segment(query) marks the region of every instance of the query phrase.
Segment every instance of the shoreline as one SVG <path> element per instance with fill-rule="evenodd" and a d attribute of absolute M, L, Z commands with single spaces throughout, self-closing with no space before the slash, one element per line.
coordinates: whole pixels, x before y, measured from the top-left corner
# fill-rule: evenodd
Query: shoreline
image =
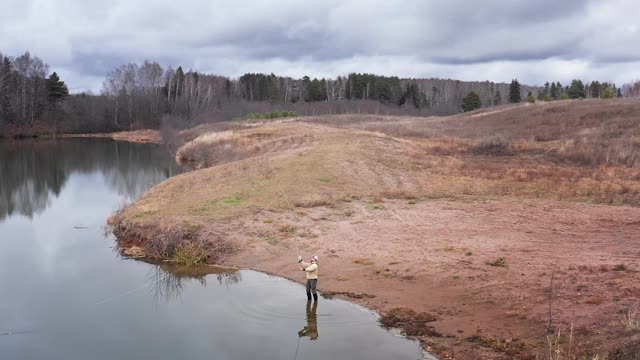
<path fill-rule="evenodd" d="M 46 138 L 109 138 L 118 141 L 123 141 L 135 143 L 153 143 L 157 144 L 162 143 L 162 136 L 158 130 L 146 129 L 144 130 L 139 130 L 105 133 L 74 134 L 62 134 L 54 136 L 46 136 Z"/>
<path fill-rule="evenodd" d="M 342 209 L 318 207 L 296 212 L 280 211 L 263 211 L 225 225 L 225 231 L 243 245 L 240 249 L 222 258 L 218 265 L 263 272 L 303 284 L 304 280 L 296 266 L 296 245 L 303 257 L 317 253 L 320 257 L 319 292 L 358 304 L 376 312 L 383 317 L 399 309 L 415 312 L 414 316 L 434 316 L 437 320 L 423 324 L 425 330 L 412 337 L 412 320 L 398 325 L 409 337 L 420 341 L 426 351 L 442 358 L 473 359 L 480 355 L 497 359 L 533 359 L 544 350 L 547 302 L 545 293 L 553 264 L 563 263 L 557 270 L 556 281 L 564 284 L 563 288 L 590 284 L 591 289 L 580 295 L 567 289 L 554 300 L 553 324 L 568 332 L 574 322 L 576 342 L 588 346 L 592 341 L 604 347 L 617 328 L 611 327 L 612 315 L 620 305 L 634 299 L 639 272 L 635 268 L 622 272 L 612 270 L 619 260 L 608 260 L 608 265 L 582 266 L 593 254 L 578 255 L 569 250 L 576 245 L 573 241 L 560 245 L 554 250 L 536 246 L 555 239 L 554 229 L 545 230 L 546 222 L 563 213 L 572 214 L 559 219 L 564 222 L 581 224 L 585 231 L 573 237 L 578 243 L 582 237 L 596 236 L 607 241 L 619 241 L 617 229 L 640 212 L 637 208 L 542 201 L 531 201 L 524 206 L 517 201 L 501 199 L 489 202 L 449 200 L 425 200 L 409 206 L 406 201 L 385 199 L 385 211 L 367 212 L 367 203 L 352 202 L 347 205 L 356 211 L 348 219 L 339 219 L 325 215 Z M 385 245 L 377 231 L 399 231 L 405 224 L 382 223 L 384 216 L 395 213 L 416 228 L 407 232 L 406 237 L 424 233 L 425 228 L 441 226 L 434 221 L 455 208 L 453 217 L 472 210 L 480 219 L 467 219 L 474 228 L 483 222 L 495 229 L 493 238 L 505 238 L 534 233 L 539 240 L 518 241 L 517 248 L 499 250 L 506 245 L 501 241 L 482 248 L 464 242 L 452 249 L 448 244 L 463 233 L 458 232 L 403 247 Z M 524 216 L 542 217 L 547 220 L 515 230 L 498 225 L 504 213 L 511 213 L 513 218 Z M 255 234 L 286 222 L 295 225 L 299 231 L 294 234 L 278 234 L 277 241 L 255 240 Z M 614 282 L 620 285 L 620 291 L 629 294 L 619 300 L 604 300 L 599 294 Z M 496 251 L 504 256 L 509 264 L 507 268 L 493 267 L 486 264 Z M 600 231 L 586 223 L 595 214 L 611 223 Z M 143 236 L 130 242 L 118 236 L 121 247 L 145 244 Z M 372 228 L 376 231 L 358 239 L 349 237 L 349 226 L 357 233 Z M 363 242 L 364 248 L 371 248 L 369 255 L 351 245 Z M 423 218 L 424 228 L 411 220 L 411 214 Z M 603 329 L 600 335 L 588 333 L 594 325 Z M 421 246 L 428 249 L 423 258 L 417 254 Z M 593 276 L 597 277 L 601 284 L 594 284 Z M 320 234 L 319 229 L 333 227 Z M 560 231 L 572 231 L 567 226 Z M 462 230 L 467 224 L 459 224 Z"/>
<path fill-rule="evenodd" d="M 0 136 L 0 140 L 10 141 L 14 141 L 34 139 L 50 140 L 76 138 L 108 138 L 117 141 L 122 141 L 134 143 L 151 143 L 158 144 L 162 143 L 162 137 L 159 131 L 160 130 L 148 129 L 140 130 L 126 131 L 107 133 L 91 133 L 69 134 L 52 134 L 32 135 L 16 137 L 4 137 Z"/>

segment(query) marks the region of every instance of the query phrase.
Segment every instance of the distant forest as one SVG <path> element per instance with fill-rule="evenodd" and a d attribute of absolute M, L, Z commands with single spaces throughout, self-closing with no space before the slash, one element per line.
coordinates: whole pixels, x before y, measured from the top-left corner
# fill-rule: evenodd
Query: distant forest
<path fill-rule="evenodd" d="M 355 73 L 333 79 L 319 79 L 306 76 L 300 79 L 269 74 L 249 73 L 236 79 L 177 68 L 164 68 L 156 62 L 131 63 L 122 65 L 107 74 L 100 94 L 85 93 L 69 94 L 67 85 L 45 62 L 27 52 L 19 57 L 0 56 L 0 136 L 26 136 L 47 133 L 80 133 L 107 132 L 162 127 L 183 128 L 205 122 L 222 121 L 245 117 L 249 114 L 276 111 L 294 111 L 301 115 L 364 113 L 403 115 L 445 115 L 508 103 L 544 101 L 571 98 L 592 98 L 640 95 L 640 83 L 628 84 L 619 89 L 612 83 L 594 81 L 587 84 L 575 79 L 570 85 L 564 86 L 558 82 L 547 83 L 543 86 L 521 85 L 516 79 L 510 83 L 470 82 L 446 79 L 424 78 L 414 79 Z"/>

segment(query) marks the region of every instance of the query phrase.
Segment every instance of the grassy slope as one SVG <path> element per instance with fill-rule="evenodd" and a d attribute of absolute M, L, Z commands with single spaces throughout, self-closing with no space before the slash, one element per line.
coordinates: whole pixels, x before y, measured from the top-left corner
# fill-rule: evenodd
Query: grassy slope
<path fill-rule="evenodd" d="M 597 166 L 602 157 L 616 161 L 615 145 L 619 142 L 632 143 L 625 157 L 632 158 L 639 153 L 637 142 L 640 125 L 635 114 L 640 114 L 640 101 L 564 102 L 542 105 L 507 107 L 440 119 L 430 119 L 348 116 L 307 119 L 305 123 L 273 123 L 234 131 L 233 138 L 211 143 L 198 143 L 185 157 L 208 169 L 179 176 L 154 188 L 124 214 L 139 222 L 151 222 L 172 217 L 190 216 L 207 222 L 262 209 L 290 209 L 306 202 L 330 203 L 347 196 L 405 196 L 434 198 L 466 195 L 487 196 L 522 196 L 610 203 L 640 204 L 640 176 L 637 169 L 613 164 L 606 167 Z M 469 149 L 489 135 L 497 135 L 510 141 L 517 155 L 506 157 L 476 156 Z M 581 156 L 565 149 L 580 140 L 594 146 Z M 595 166 L 583 165 L 592 157 Z M 537 137 L 546 141 L 530 141 Z"/>
<path fill-rule="evenodd" d="M 640 101 L 617 100 L 608 102 L 594 101 L 508 106 L 445 118 L 422 118 L 369 116 L 345 116 L 308 118 L 293 122 L 273 122 L 251 127 L 223 126 L 223 130 L 234 129 L 230 135 L 202 137 L 184 146 L 177 157 L 202 169 L 175 177 L 153 188 L 120 214 L 118 221 L 149 240 L 153 231 L 168 224 L 188 230 L 194 238 L 205 243 L 241 232 L 262 236 L 238 219 L 259 218 L 266 212 L 278 214 L 278 219 L 290 219 L 289 214 L 304 213 L 302 208 L 327 207 L 341 210 L 341 204 L 360 198 L 372 206 L 387 199 L 409 198 L 475 201 L 530 198 L 595 203 L 640 204 L 640 173 L 634 162 L 640 125 Z M 474 152 L 474 147 L 497 134 L 513 149 L 513 156 L 495 156 Z M 595 144 L 591 148 L 576 144 Z M 256 246 L 249 243 L 238 246 Z"/>

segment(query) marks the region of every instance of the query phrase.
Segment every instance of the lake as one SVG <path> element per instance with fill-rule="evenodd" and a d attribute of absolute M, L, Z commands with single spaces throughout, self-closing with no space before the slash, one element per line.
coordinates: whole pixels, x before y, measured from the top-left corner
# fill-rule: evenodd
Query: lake
<path fill-rule="evenodd" d="M 376 313 L 345 301 L 321 299 L 317 307 L 307 303 L 302 285 L 280 278 L 252 271 L 220 272 L 158 265 L 122 258 L 115 249 L 115 240 L 105 227 L 107 217 L 117 209 L 133 201 L 147 189 L 180 171 L 174 162 L 172 154 L 159 145 L 118 142 L 106 139 L 69 139 L 58 141 L 23 141 L 0 144 L 0 359 L 183 359 L 423 359 L 419 344 L 379 327 Z"/>

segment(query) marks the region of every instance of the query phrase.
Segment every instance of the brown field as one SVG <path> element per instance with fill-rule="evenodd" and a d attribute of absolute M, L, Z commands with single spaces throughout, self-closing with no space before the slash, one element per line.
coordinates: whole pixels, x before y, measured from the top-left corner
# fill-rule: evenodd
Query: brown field
<path fill-rule="evenodd" d="M 386 313 L 407 333 L 421 338 L 430 351 L 460 359 L 501 358 L 541 358 L 568 359 L 581 355 L 608 355 L 613 359 L 633 359 L 636 349 L 628 345 L 640 342 L 640 251 L 638 247 L 640 226 L 640 101 L 626 99 L 603 101 L 570 101 L 494 108 L 445 118 L 384 117 L 359 115 L 306 118 L 255 124 L 230 123 L 211 125 L 179 134 L 177 160 L 199 170 L 174 177 L 148 191 L 141 199 L 111 219 L 122 246 L 141 246 L 149 257 L 166 258 L 183 263 L 215 262 L 260 270 L 302 281 L 295 264 L 296 246 L 306 255 L 320 254 L 321 288 Z M 403 305 L 411 310 L 392 310 Z"/>

